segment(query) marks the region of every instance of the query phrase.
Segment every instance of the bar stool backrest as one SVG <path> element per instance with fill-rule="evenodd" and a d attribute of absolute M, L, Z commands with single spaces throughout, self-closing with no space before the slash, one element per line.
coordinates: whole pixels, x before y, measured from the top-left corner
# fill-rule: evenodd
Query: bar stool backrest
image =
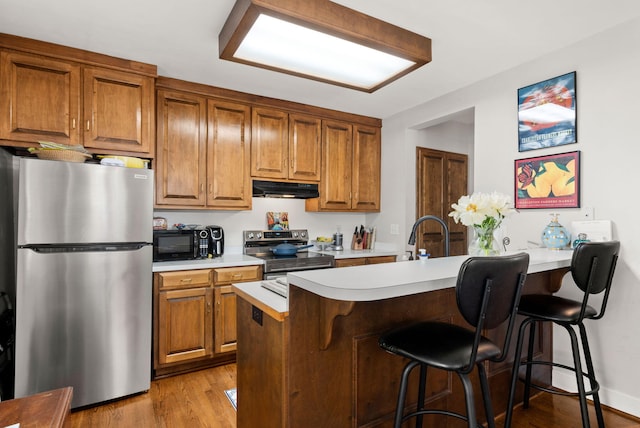
<path fill-rule="evenodd" d="M 529 255 L 524 253 L 507 256 L 483 257 L 472 257 L 465 261 L 461 267 L 458 277 L 456 288 L 457 304 L 460 312 L 468 323 L 474 327 L 478 327 L 486 285 L 487 283 L 491 286 L 484 322 L 482 327 L 486 329 L 492 329 L 500 325 L 516 312 L 520 291 L 527 273 L 529 261 Z"/>
<path fill-rule="evenodd" d="M 605 291 L 600 310 L 598 315 L 590 318 L 595 319 L 601 318 L 604 314 L 618 257 L 620 246 L 619 241 L 609 241 L 605 242 L 588 242 L 579 244 L 574 250 L 571 265 L 571 271 L 573 279 L 576 284 L 585 294 L 583 300 L 582 310 L 578 322 L 583 319 L 589 295 L 594 294 L 598 294 Z"/>
<path fill-rule="evenodd" d="M 579 245 L 574 251 L 572 259 L 571 270 L 573 278 L 577 286 L 583 291 L 593 294 L 597 294 L 603 291 L 610 285 L 613 275 L 619 251 L 620 243 L 617 241 L 609 241 L 607 242 L 586 242 Z"/>

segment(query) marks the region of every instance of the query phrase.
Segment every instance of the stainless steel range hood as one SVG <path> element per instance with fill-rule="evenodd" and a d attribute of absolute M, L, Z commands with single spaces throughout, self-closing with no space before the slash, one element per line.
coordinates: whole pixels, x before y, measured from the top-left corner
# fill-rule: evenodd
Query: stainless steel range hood
<path fill-rule="evenodd" d="M 319 197 L 318 186 L 317 184 L 287 182 L 276 182 L 269 181 L 253 180 L 253 197 L 289 198 L 306 199 Z"/>

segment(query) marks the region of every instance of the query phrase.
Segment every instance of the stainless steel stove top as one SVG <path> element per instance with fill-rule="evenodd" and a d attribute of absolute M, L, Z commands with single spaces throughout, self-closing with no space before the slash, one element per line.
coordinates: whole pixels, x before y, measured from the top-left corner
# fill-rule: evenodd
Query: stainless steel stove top
<path fill-rule="evenodd" d="M 285 243 L 297 246 L 303 246 L 308 244 L 308 231 L 305 229 L 295 229 L 293 230 L 271 230 L 267 231 L 257 230 L 248 230 L 243 232 L 243 253 L 249 255 L 260 258 L 265 261 L 264 268 L 265 277 L 269 274 L 326 268 L 330 268 L 334 266 L 334 259 L 332 255 L 321 254 L 303 249 L 294 254 L 289 256 L 275 255 L 271 250 L 278 245 Z"/>

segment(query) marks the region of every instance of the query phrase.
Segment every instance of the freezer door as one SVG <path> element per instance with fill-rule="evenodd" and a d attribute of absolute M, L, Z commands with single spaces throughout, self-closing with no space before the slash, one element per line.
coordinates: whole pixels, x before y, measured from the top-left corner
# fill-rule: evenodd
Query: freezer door
<path fill-rule="evenodd" d="M 67 253 L 41 253 L 28 249 L 19 249 L 17 258 L 16 353 L 15 398 L 67 386 L 73 386 L 73 408 L 113 399 L 149 389 L 151 372 L 152 296 L 152 247 L 148 245 L 134 251 L 85 252 Z"/>
<path fill-rule="evenodd" d="M 43 160 L 32 158 L 21 158 L 19 163 L 18 236 L 18 245 L 37 244 L 112 242 L 152 242 L 153 196 L 153 170 Z"/>

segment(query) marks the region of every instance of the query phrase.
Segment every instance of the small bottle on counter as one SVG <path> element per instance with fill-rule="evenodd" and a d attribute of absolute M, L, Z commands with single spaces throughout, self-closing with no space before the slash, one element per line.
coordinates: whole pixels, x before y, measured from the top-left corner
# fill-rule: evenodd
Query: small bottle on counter
<path fill-rule="evenodd" d="M 574 249 L 580 244 L 586 242 L 590 242 L 590 241 L 585 233 L 579 233 L 577 239 L 573 241 L 572 249 L 573 247 Z"/>
<path fill-rule="evenodd" d="M 426 249 L 419 249 L 418 252 L 418 260 L 423 261 L 427 260 L 429 258 L 430 254 L 426 252 Z"/>

